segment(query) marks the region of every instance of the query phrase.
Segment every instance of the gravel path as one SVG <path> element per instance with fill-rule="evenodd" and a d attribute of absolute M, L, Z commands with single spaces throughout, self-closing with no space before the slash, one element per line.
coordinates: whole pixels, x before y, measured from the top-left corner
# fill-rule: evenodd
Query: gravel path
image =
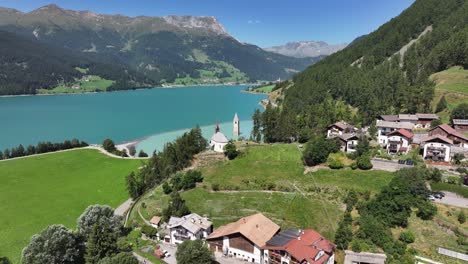
<path fill-rule="evenodd" d="M 114 210 L 114 214 L 120 216 L 124 217 L 126 213 L 130 208 L 133 202 L 133 199 L 130 198 Z"/>

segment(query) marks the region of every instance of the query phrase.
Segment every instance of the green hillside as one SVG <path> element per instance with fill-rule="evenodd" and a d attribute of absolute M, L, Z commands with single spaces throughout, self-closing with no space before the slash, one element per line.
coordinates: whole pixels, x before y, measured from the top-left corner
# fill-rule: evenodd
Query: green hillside
<path fill-rule="evenodd" d="M 104 15 L 63 9 L 55 5 L 48 5 L 28 13 L 23 13 L 12 9 L 0 8 L 0 30 L 9 32 L 12 37 L 19 38 L 33 46 L 38 44 L 49 52 L 35 53 L 36 49 L 16 45 L 11 41 L 0 41 L 0 56 L 8 56 L 12 53 L 28 53 L 28 57 L 59 53 L 65 55 L 60 57 L 62 63 L 67 66 L 62 69 L 53 68 L 37 69 L 33 68 L 29 70 L 31 76 L 27 82 L 18 78 L 11 78 L 9 74 L 4 81 L 8 89 L 3 89 L 0 82 L 0 94 L 19 94 L 19 89 L 23 93 L 34 93 L 36 88 L 52 89 L 56 87 L 59 80 L 64 80 L 70 88 L 75 77 L 82 77 L 82 73 L 72 71 L 74 67 L 89 68 L 91 74 L 116 82 L 110 87 L 114 90 L 153 86 L 161 84 L 196 84 L 230 82 L 244 82 L 248 81 L 286 79 L 322 58 L 294 58 L 266 51 L 256 46 L 240 42 L 228 34 L 215 17 L 172 16 L 164 17 L 127 17 L 119 15 Z M 21 68 L 15 65 L 24 61 L 12 55 L 9 60 L 15 68 L 10 70 L 17 76 Z M 1 45 L 11 45 L 13 50 L 2 50 Z M 62 73 L 63 78 L 55 77 L 54 74 Z M 44 76 L 52 76 L 47 83 Z M 94 67 L 86 67 L 91 64 L 100 64 Z M 45 56 L 44 61 L 53 61 Z M 25 82 L 29 88 L 24 90 Z M 50 63 L 51 67 L 56 64 Z"/>
<path fill-rule="evenodd" d="M 437 114 L 442 118 L 442 122 L 449 122 L 450 112 L 459 104 L 468 102 L 468 71 L 459 66 L 456 66 L 444 71 L 438 72 L 431 75 L 430 79 L 436 83 L 435 90 L 435 96 L 433 102 L 433 110 L 441 98 L 445 97 L 447 104 L 447 109 Z"/>
<path fill-rule="evenodd" d="M 107 204 L 113 207 L 117 207 L 129 197 L 125 188 L 125 177 L 129 172 L 138 168 L 142 161 L 138 160 L 124 160 L 107 157 L 96 150 L 73 150 L 68 152 L 55 153 L 13 160 L 0 161 L 0 211 L 2 215 L 0 219 L 0 236 L 2 240 L 0 244 L 0 255 L 9 257 L 15 263 L 19 263 L 22 248 L 28 244 L 30 237 L 51 224 L 63 224 L 71 229 L 76 226 L 75 221 L 87 206 L 94 204 Z"/>
<path fill-rule="evenodd" d="M 401 14 L 372 33 L 363 37 L 343 50 L 326 58 L 320 62 L 312 66 L 294 78 L 295 85 L 287 91 L 284 106 L 295 113 L 313 117 L 300 126 L 314 127 L 324 119 L 335 121 L 341 117 L 333 109 L 324 116 L 317 112 L 327 107 L 324 102 L 329 103 L 328 99 L 336 100 L 340 99 L 351 106 L 359 109 L 358 115 L 352 120 L 356 123 L 369 124 L 379 114 L 431 112 L 431 103 L 434 97 L 434 83 L 428 79 L 432 73 L 443 71 L 457 64 L 468 69 L 468 2 L 455 0 L 440 1 L 436 0 L 418 0 Z"/>

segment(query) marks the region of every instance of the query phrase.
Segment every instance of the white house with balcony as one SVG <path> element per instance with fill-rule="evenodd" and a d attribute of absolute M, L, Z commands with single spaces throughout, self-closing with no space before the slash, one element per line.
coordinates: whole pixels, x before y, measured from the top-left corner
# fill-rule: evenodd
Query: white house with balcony
<path fill-rule="evenodd" d="M 195 213 L 194 213 L 181 217 L 171 217 L 168 224 L 168 227 L 170 231 L 170 244 L 180 244 L 187 240 L 205 239 L 208 235 L 212 233 L 213 229 L 213 225 L 211 221 L 206 217 L 202 217 Z"/>
<path fill-rule="evenodd" d="M 407 130 L 403 129 L 399 129 L 399 130 L 394 131 L 387 134 L 388 143 L 387 144 L 387 153 L 392 155 L 401 154 L 407 154 L 409 151 L 411 147 L 412 140 L 414 136 L 413 133 L 412 133 Z"/>
<path fill-rule="evenodd" d="M 412 132 L 414 126 L 412 123 L 406 122 L 394 122 L 381 120 L 377 120 L 376 124 L 378 131 L 377 135 L 378 137 L 378 142 L 381 146 L 386 147 L 388 144 L 388 134 L 395 131 L 402 129 L 404 129 L 410 132 Z"/>
<path fill-rule="evenodd" d="M 451 158 L 450 156 L 451 148 L 453 144 L 452 140 L 444 136 L 438 135 L 434 135 L 427 138 L 423 140 L 424 149 L 423 150 L 423 158 L 426 160 L 440 161 L 449 162 Z"/>

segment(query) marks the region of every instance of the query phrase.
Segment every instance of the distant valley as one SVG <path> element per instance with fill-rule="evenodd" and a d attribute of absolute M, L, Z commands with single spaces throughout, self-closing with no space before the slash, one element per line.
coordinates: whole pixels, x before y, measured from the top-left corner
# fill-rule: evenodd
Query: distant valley
<path fill-rule="evenodd" d="M 75 11 L 63 9 L 55 5 L 48 5 L 28 13 L 6 8 L 0 8 L 0 33 L 2 40 L 0 44 L 0 57 L 4 63 L 0 65 L 0 94 L 30 94 L 54 92 L 80 92 L 84 79 L 100 78 L 106 86 L 97 86 L 86 91 L 105 91 L 174 84 L 185 85 L 215 83 L 236 83 L 289 78 L 317 61 L 322 57 L 306 58 L 296 58 L 266 51 L 254 45 L 240 42 L 226 32 L 223 26 L 213 17 L 174 16 L 160 17 L 128 17 L 120 15 L 102 15 L 87 11 Z"/>

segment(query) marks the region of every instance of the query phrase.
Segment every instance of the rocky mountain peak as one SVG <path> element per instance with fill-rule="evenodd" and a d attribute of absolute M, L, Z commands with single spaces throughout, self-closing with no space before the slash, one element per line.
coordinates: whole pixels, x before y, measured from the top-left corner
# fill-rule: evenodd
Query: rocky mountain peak
<path fill-rule="evenodd" d="M 169 24 L 180 28 L 195 29 L 199 28 L 201 29 L 205 29 L 220 35 L 227 35 L 226 31 L 219 21 L 215 17 L 209 16 L 203 16 L 199 17 L 191 16 L 166 16 L 162 18 L 166 21 L 165 22 Z"/>
<path fill-rule="evenodd" d="M 272 52 L 278 53 L 283 55 L 295 57 L 299 58 L 314 57 L 323 56 L 327 56 L 340 50 L 346 47 L 348 44 L 337 44 L 335 45 L 329 44 L 323 41 L 300 41 L 296 42 L 290 42 L 284 45 L 267 48 L 265 50 Z"/>

